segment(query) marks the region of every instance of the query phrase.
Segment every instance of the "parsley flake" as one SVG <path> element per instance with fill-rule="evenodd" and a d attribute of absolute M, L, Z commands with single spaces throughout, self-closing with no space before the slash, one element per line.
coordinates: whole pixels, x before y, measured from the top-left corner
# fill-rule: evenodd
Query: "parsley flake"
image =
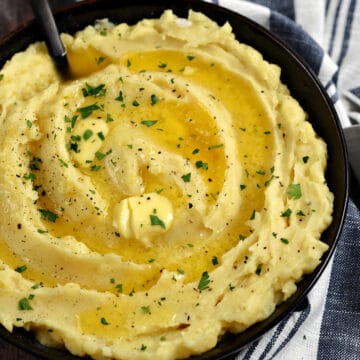
<path fill-rule="evenodd" d="M 195 164 L 197 168 L 203 168 L 204 170 L 208 170 L 208 163 L 204 163 L 203 161 L 199 160 L 198 162 L 197 160 Z"/>
<path fill-rule="evenodd" d="M 89 117 L 95 111 L 100 109 L 100 105 L 99 107 L 97 104 L 93 104 L 91 105 L 79 108 L 76 111 L 80 113 L 83 120 Z"/>
<path fill-rule="evenodd" d="M 141 309 L 144 314 L 151 314 L 150 307 L 151 306 L 142 306 Z"/>
<path fill-rule="evenodd" d="M 223 144 L 214 144 L 216 145 L 212 145 L 208 147 L 208 150 L 211 150 L 223 147 Z"/>
<path fill-rule="evenodd" d="M 83 134 L 83 139 L 86 140 L 90 139 L 93 135 L 93 131 L 91 129 L 87 129 Z"/>
<path fill-rule="evenodd" d="M 262 263 L 258 264 L 256 270 L 255 269 L 255 274 L 259 276 L 261 274 L 262 268 L 262 264 L 260 264 Z"/>
<path fill-rule="evenodd" d="M 254 209 L 251 215 L 250 220 L 254 220 L 256 215 L 256 211 Z"/>
<path fill-rule="evenodd" d="M 279 238 L 281 239 L 279 240 L 285 244 L 288 244 L 289 242 L 289 240 L 285 238 L 281 237 L 283 238 Z"/>
<path fill-rule="evenodd" d="M 290 184 L 288 190 L 287 194 L 292 198 L 295 200 L 300 199 L 302 196 L 301 188 L 300 184 Z"/>
<path fill-rule="evenodd" d="M 99 65 L 107 58 L 103 56 L 99 56 L 101 57 L 95 58 L 95 60 L 97 64 L 98 65 Z"/>
<path fill-rule="evenodd" d="M 38 210 L 41 214 L 41 219 L 43 220 L 47 220 L 55 223 L 58 217 L 58 215 L 48 210 L 44 209 L 38 209 Z"/>
<path fill-rule="evenodd" d="M 151 97 L 151 105 L 153 106 L 159 101 L 158 97 L 154 94 L 152 94 Z"/>
<path fill-rule="evenodd" d="M 18 305 L 18 309 L 21 310 L 33 310 L 33 309 L 30 304 L 28 299 L 26 298 L 21 298 L 23 299 L 19 300 Z"/>
<path fill-rule="evenodd" d="M 115 98 L 116 102 L 117 101 L 123 102 L 124 100 L 123 93 L 120 89 L 118 97 Z"/>
<path fill-rule="evenodd" d="M 106 325 L 110 325 L 110 323 L 105 319 L 107 318 L 102 317 L 100 320 L 101 324 Z"/>
<path fill-rule="evenodd" d="M 290 216 L 292 212 L 293 211 L 289 208 L 281 214 L 281 217 L 290 217 Z"/>
<path fill-rule="evenodd" d="M 156 226 L 157 225 L 164 229 L 166 229 L 165 223 L 156 215 L 152 214 L 150 216 L 150 222 L 152 226 Z"/>
<path fill-rule="evenodd" d="M 154 125 L 159 121 L 157 120 L 143 120 L 142 119 L 141 124 L 147 126 L 145 127 L 150 127 Z"/>
<path fill-rule="evenodd" d="M 101 84 L 97 86 L 93 86 L 87 83 L 85 83 L 85 88 L 82 88 L 82 93 L 84 97 L 93 96 L 97 97 L 104 96 L 105 96 L 106 92 L 105 84 Z"/>
<path fill-rule="evenodd" d="M 27 266 L 25 265 L 21 265 L 23 266 L 20 266 L 14 269 L 16 272 L 21 273 L 27 270 Z"/>
<path fill-rule="evenodd" d="M 181 177 L 184 182 L 190 182 L 191 178 L 191 173 L 188 173 L 182 176 Z"/>
<path fill-rule="evenodd" d="M 202 291 L 209 288 L 209 286 L 210 280 L 209 275 L 207 271 L 203 272 L 197 288 L 201 291 Z"/>

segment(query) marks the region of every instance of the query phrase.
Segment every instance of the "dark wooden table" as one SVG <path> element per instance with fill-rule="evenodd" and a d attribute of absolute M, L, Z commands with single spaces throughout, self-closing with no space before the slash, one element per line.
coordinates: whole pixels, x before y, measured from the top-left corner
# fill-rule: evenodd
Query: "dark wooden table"
<path fill-rule="evenodd" d="M 26 22 L 32 20 L 32 13 L 28 0 L 0 0 L 0 39 L 12 31 L 16 30 L 17 27 Z M 6 342 L 0 338 L 0 360 L 38 360 L 38 357 L 29 354 Z M 73 2 L 72 0 L 48 0 L 54 10 L 67 5 Z"/>

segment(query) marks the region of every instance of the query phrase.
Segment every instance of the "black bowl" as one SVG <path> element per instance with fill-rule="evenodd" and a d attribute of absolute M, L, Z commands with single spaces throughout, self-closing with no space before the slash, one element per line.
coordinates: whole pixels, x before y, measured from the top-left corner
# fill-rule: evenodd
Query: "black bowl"
<path fill-rule="evenodd" d="M 342 228 L 348 199 L 348 165 L 342 130 L 335 110 L 326 92 L 316 77 L 303 61 L 281 41 L 267 30 L 245 17 L 215 5 L 197 0 L 154 0 L 150 3 L 146 0 L 88 0 L 73 5 L 57 13 L 55 19 L 61 32 L 73 33 L 84 28 L 87 24 L 93 24 L 96 19 L 106 18 L 115 23 L 126 22 L 131 25 L 144 18 L 159 17 L 165 9 L 171 8 L 179 16 L 186 17 L 189 9 L 202 12 L 221 25 L 227 21 L 230 23 L 238 40 L 250 45 L 262 53 L 265 59 L 280 66 L 282 70 L 281 81 L 287 85 L 293 95 L 309 115 L 309 119 L 318 135 L 324 139 L 328 146 L 329 164 L 326 173 L 326 179 L 329 187 L 335 196 L 333 221 L 329 227 L 322 235 L 321 239 L 329 245 L 329 250 L 323 255 L 321 263 L 313 273 L 305 276 L 298 284 L 298 289 L 294 295 L 276 308 L 275 312 L 267 319 L 250 327 L 242 334 L 225 336 L 214 349 L 193 358 L 199 360 L 224 359 L 232 355 L 264 334 L 301 305 L 310 289 L 315 284 L 330 258 L 334 250 Z M 38 356 L 49 359 L 81 359 L 63 350 L 45 347 L 36 342 L 32 335 L 18 328 L 11 334 L 0 325 L 0 336 L 13 344 Z M 44 38 L 34 22 L 30 22 L 1 41 L 0 46 L 0 69 L 13 54 L 25 49 L 31 43 Z"/>

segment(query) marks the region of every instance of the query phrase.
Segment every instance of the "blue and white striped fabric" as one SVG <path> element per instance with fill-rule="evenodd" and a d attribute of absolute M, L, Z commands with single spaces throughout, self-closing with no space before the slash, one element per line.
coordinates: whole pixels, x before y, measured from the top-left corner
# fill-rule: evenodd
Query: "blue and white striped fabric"
<path fill-rule="evenodd" d="M 354 202 L 350 200 L 343 232 L 332 260 L 316 285 L 308 295 L 309 305 L 303 310 L 293 314 L 279 324 L 260 339 L 241 351 L 236 360 L 311 360 L 315 359 L 338 360 L 360 360 L 360 212 Z M 248 1 L 236 0 L 224 0 L 212 1 L 206 0 L 245 15 L 269 29 L 281 38 L 301 56 L 318 76 L 334 103 L 343 127 L 347 127 L 360 122 L 360 0 L 261 0 Z"/>

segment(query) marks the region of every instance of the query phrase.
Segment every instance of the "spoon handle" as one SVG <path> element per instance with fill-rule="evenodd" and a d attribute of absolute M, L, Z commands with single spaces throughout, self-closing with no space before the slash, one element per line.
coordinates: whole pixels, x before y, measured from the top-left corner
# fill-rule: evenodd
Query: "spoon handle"
<path fill-rule="evenodd" d="M 34 15 L 39 24 L 44 32 L 49 52 L 57 68 L 61 75 L 64 75 L 69 70 L 69 66 L 67 58 L 66 51 L 62 42 L 60 38 L 59 34 L 51 9 L 47 0 L 31 0 L 31 4 Z"/>

